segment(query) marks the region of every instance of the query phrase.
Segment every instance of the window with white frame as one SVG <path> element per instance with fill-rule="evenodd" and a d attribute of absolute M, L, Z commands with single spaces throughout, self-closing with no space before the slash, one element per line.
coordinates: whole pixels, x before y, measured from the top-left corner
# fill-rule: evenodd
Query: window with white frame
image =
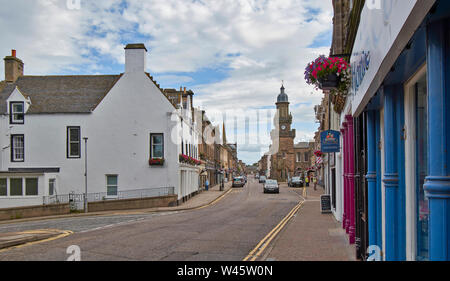
<path fill-rule="evenodd" d="M 162 134 L 151 134 L 151 145 L 150 143 L 151 149 L 151 158 L 154 159 L 164 159 L 164 135 Z"/>
<path fill-rule="evenodd" d="M 55 195 L 56 181 L 56 179 L 49 179 L 49 194 L 50 196 Z"/>
<path fill-rule="evenodd" d="M 79 127 L 67 127 L 67 158 L 81 158 L 81 128 Z"/>
<path fill-rule="evenodd" d="M 24 124 L 24 102 L 10 102 L 10 124 Z"/>
<path fill-rule="evenodd" d="M 10 178 L 10 196 L 23 196 L 23 179 L 21 178 Z"/>
<path fill-rule="evenodd" d="M 25 195 L 28 196 L 37 196 L 38 194 L 38 179 L 36 178 L 26 178 L 25 181 Z"/>
<path fill-rule="evenodd" d="M 9 195 L 7 193 L 7 179 L 5 178 L 1 178 L 0 181 L 0 197 L 5 196 Z"/>
<path fill-rule="evenodd" d="M 107 175 L 107 196 L 111 196 L 113 197 L 118 196 L 118 175 Z"/>
<path fill-rule="evenodd" d="M 24 135 L 12 135 L 11 138 L 11 161 L 14 162 L 24 162 L 24 153 L 25 155 L 24 146 Z"/>

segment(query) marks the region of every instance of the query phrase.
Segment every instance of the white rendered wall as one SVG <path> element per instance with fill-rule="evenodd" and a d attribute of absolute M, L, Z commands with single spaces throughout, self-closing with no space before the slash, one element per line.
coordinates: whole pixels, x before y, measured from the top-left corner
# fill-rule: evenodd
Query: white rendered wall
<path fill-rule="evenodd" d="M 81 159 L 67 159 L 66 144 L 67 126 L 81 126 L 81 137 L 88 137 L 88 193 L 106 192 L 106 174 L 119 175 L 118 180 L 119 191 L 147 188 L 168 187 L 175 187 L 175 192 L 179 192 L 179 182 L 178 149 L 176 141 L 172 140 L 172 128 L 175 124 L 171 120 L 170 115 L 175 109 L 144 72 L 125 73 L 93 113 L 89 114 L 63 114 L 25 115 L 25 125 L 15 125 L 9 129 L 9 117 L 4 115 L 1 121 L 3 129 L 0 136 L 3 147 L 10 142 L 10 134 L 25 134 L 25 163 L 10 163 L 10 148 L 2 150 L 1 157 L 4 171 L 10 168 L 41 168 L 56 167 L 60 168 L 57 182 L 59 194 L 67 194 L 71 192 L 84 193 L 84 178 L 85 146 L 82 140 Z M 164 152 L 166 161 L 163 167 L 150 167 L 148 163 L 150 155 L 150 133 L 164 133 Z M 40 191 L 46 189 L 48 183 L 39 183 Z"/>

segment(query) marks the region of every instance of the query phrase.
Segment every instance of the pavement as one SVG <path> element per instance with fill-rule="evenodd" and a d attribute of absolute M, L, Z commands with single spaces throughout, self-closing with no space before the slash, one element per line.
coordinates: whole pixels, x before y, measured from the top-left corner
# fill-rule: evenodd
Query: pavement
<path fill-rule="evenodd" d="M 220 185 L 213 186 L 207 191 L 204 190 L 189 200 L 177 206 L 171 207 L 163 207 L 144 209 L 117 211 L 95 212 L 84 214 L 86 213 L 77 213 L 65 215 L 39 217 L 24 219 L 20 219 L 12 221 L 0 221 L 0 225 L 18 224 L 30 222 L 34 222 L 46 220 L 55 220 L 67 218 L 105 216 L 111 216 L 135 214 L 154 213 L 159 212 L 163 213 L 168 212 L 174 212 L 198 209 L 210 206 L 216 203 L 231 191 L 232 182 L 227 182 L 224 187 L 224 191 L 220 191 Z M 19 232 L 0 233 L 0 250 L 16 247 L 20 245 L 29 244 L 39 241 L 47 241 L 53 238 L 55 239 L 63 237 L 72 233 L 71 231 L 58 230 L 54 229 L 39 229 L 37 230 L 30 230 Z"/>
<path fill-rule="evenodd" d="M 304 201 L 297 214 L 292 217 L 292 218 L 283 230 L 267 249 L 260 260 L 265 261 L 355 261 L 356 251 L 355 246 L 349 244 L 347 236 L 340 223 L 335 219 L 334 214 L 322 214 L 320 208 L 320 196 L 324 194 L 323 187 L 318 186 L 316 191 L 311 187 L 306 188 L 306 194 L 303 193 L 303 188 L 297 189 L 297 193 L 301 194 Z"/>

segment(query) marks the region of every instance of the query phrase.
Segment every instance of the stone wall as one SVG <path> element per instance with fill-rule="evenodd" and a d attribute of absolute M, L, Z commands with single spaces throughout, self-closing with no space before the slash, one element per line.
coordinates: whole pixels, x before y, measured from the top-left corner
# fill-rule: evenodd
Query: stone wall
<path fill-rule="evenodd" d="M 177 205 L 177 195 L 172 195 L 168 196 L 165 196 L 153 198 L 134 199 L 116 200 L 108 201 L 108 200 L 97 202 L 92 202 L 88 204 L 88 208 L 89 212 L 94 212 L 116 210 L 121 210 L 142 209 L 160 207 L 169 207 Z"/>
<path fill-rule="evenodd" d="M 26 218 L 38 217 L 47 216 L 62 215 L 70 213 L 70 209 L 69 204 L 57 204 L 53 205 L 46 205 L 38 206 L 22 207 L 14 208 L 0 209 L 0 221 L 5 220 L 10 220 Z"/>

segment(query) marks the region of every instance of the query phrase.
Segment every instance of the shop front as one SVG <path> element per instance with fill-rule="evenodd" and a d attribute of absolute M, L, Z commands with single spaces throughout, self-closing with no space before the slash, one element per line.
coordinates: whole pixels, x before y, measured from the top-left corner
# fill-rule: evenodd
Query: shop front
<path fill-rule="evenodd" d="M 364 7 L 351 59 L 353 81 L 351 97 L 351 108 L 355 123 L 355 165 L 354 169 L 346 162 L 347 188 L 346 193 L 351 195 L 351 172 L 355 172 L 354 178 L 356 197 L 356 237 L 363 247 L 378 247 L 384 260 L 450 260 L 450 140 L 449 132 L 450 128 L 450 45 L 450 1 L 441 0 L 431 1 L 382 1 L 381 10 Z M 344 212 L 345 221 L 351 220 L 351 206 L 346 206 Z M 370 258 L 373 253 L 361 247 L 360 254 Z"/>

